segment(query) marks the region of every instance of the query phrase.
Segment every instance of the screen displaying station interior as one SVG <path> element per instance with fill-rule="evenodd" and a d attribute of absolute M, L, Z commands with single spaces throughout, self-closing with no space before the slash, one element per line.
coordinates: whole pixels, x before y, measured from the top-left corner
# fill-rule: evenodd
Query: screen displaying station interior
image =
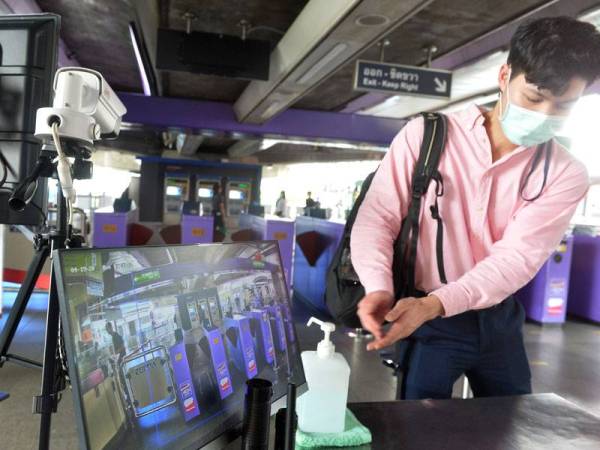
<path fill-rule="evenodd" d="M 241 423 L 246 380 L 257 376 L 273 382 L 274 401 L 285 395 L 288 381 L 301 385 L 305 384 L 278 248 L 275 242 L 244 243 L 107 249 L 60 250 L 56 265 L 66 348 L 80 430 L 86 449 L 176 449 L 199 448 Z"/>

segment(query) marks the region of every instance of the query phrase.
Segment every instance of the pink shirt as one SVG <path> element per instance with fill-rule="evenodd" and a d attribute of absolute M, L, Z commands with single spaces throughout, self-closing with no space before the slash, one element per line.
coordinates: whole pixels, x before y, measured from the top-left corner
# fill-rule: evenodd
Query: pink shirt
<path fill-rule="evenodd" d="M 439 200 L 440 213 L 444 224 L 443 253 L 448 284 L 443 285 L 439 278 L 435 253 L 437 223 L 428 211 L 435 198 L 435 183 L 431 182 L 422 207 L 416 266 L 416 288 L 438 296 L 448 317 L 471 309 L 483 309 L 497 304 L 524 285 L 534 276 L 561 239 L 578 204 L 586 194 L 589 184 L 586 168 L 559 145 L 554 142 L 546 187 L 540 198 L 532 202 L 523 201 L 519 192 L 519 187 L 529 168 L 536 148 L 520 147 L 493 163 L 491 145 L 484 126 L 484 117 L 478 107 L 474 106 L 448 116 L 448 139 L 439 167 L 444 183 L 444 194 Z M 393 245 L 408 207 L 412 174 L 419 153 L 423 131 L 423 118 L 418 118 L 408 123 L 394 139 L 375 176 L 357 216 L 351 235 L 352 262 L 367 293 L 382 290 L 393 293 L 392 271 Z M 543 158 L 525 188 L 524 197 L 531 198 L 537 194 L 543 182 Z"/>

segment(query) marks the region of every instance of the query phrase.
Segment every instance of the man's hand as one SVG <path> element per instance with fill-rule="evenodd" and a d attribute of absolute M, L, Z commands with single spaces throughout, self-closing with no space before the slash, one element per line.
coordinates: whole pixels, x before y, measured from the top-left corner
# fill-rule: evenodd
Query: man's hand
<path fill-rule="evenodd" d="M 385 291 L 375 291 L 365 296 L 359 303 L 357 313 L 364 329 L 372 333 L 374 337 L 378 340 L 383 338 L 383 331 L 382 326 L 384 322 L 386 314 L 391 312 L 394 300 L 393 296 L 389 293 Z"/>
<path fill-rule="evenodd" d="M 381 331 L 381 325 L 379 329 L 381 333 L 378 337 L 374 332 L 375 340 L 367 345 L 367 350 L 379 350 L 392 344 L 399 340 L 409 336 L 425 322 L 431 320 L 444 314 L 444 309 L 440 300 L 435 295 L 422 298 L 408 298 L 402 299 L 384 316 L 384 320 L 393 323 L 384 335 Z M 366 327 L 364 321 L 362 325 Z"/>

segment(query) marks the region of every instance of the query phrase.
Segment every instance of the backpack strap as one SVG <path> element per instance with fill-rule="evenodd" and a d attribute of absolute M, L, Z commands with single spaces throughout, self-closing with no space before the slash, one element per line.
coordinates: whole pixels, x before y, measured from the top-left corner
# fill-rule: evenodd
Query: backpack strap
<path fill-rule="evenodd" d="M 447 127 L 447 118 L 443 114 L 435 113 L 423 113 L 424 123 L 424 133 L 419 155 L 413 174 L 411 198 L 406 217 L 403 220 L 399 236 L 395 243 L 394 254 L 394 286 L 397 298 L 416 295 L 415 278 L 415 272 L 419 231 L 419 222 L 422 200 L 432 179 L 436 182 L 436 202 L 431 208 L 432 217 L 437 221 L 438 226 L 436 240 L 436 255 L 439 274 L 442 282 L 446 282 L 443 260 L 443 227 L 437 204 L 437 197 L 443 195 L 443 178 L 437 169 L 446 143 Z"/>

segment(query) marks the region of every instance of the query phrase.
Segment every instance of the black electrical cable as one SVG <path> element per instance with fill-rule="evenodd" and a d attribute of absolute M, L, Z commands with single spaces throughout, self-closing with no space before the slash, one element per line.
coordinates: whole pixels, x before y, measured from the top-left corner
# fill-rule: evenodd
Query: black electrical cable
<path fill-rule="evenodd" d="M 44 226 L 47 225 L 48 220 L 47 217 L 46 213 L 44 213 L 43 209 L 38 205 L 32 201 L 28 203 L 35 209 L 37 210 L 44 220 Z"/>
<path fill-rule="evenodd" d="M 4 186 L 8 176 L 8 170 L 7 165 L 6 165 L 4 156 L 0 153 L 0 164 L 2 167 L 3 172 L 2 176 L 0 180 L 0 187 Z"/>
<path fill-rule="evenodd" d="M 14 170 L 2 152 L 1 148 L 0 151 L 0 163 L 2 166 L 3 174 L 0 180 L 0 188 L 4 186 L 8 177 L 9 172 L 14 176 L 16 177 L 16 174 Z"/>

